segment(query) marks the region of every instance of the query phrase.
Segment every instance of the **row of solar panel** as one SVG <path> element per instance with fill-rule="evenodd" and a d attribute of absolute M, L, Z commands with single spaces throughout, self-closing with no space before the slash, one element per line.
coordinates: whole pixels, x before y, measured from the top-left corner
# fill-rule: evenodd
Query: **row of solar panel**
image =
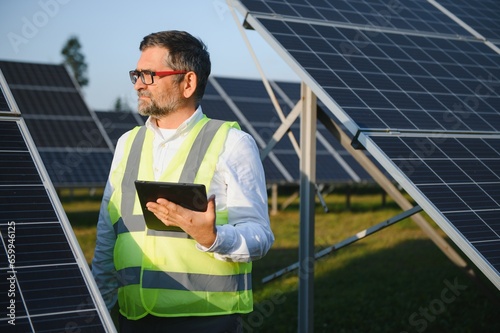
<path fill-rule="evenodd" d="M 367 150 L 399 183 L 500 290 L 500 224 L 497 217 L 500 211 L 500 50 L 493 43 L 500 41 L 500 4 L 489 0 L 467 1 L 442 1 L 404 0 L 389 2 L 378 0 L 329 2 L 321 0 L 268 1 L 256 0 L 242 0 L 235 3 L 249 26 L 257 30 L 311 88 L 335 118 L 345 119 L 344 124 L 352 135 L 356 135 Z M 386 12 L 384 24 L 372 14 Z M 456 11 L 455 15 L 448 14 L 441 6 Z"/>
<path fill-rule="evenodd" d="M 101 332 L 113 330 L 96 290 L 93 286 L 81 252 L 73 251 L 79 246 L 67 236 L 72 232 L 50 184 L 103 186 L 111 163 L 112 155 L 99 124 L 114 143 L 123 132 L 143 123 L 144 119 L 132 113 L 116 112 L 97 112 L 100 123 L 96 123 L 84 104 L 76 89 L 67 87 L 62 91 L 57 87 L 51 91 L 50 86 L 40 89 L 37 85 L 51 84 L 50 81 L 33 78 L 34 73 L 49 72 L 50 66 L 60 70 L 61 66 L 40 65 L 43 70 L 37 71 L 34 64 L 0 62 L 0 69 L 7 68 L 7 81 L 24 73 L 29 77 L 24 83 L 6 84 L 1 76 L 0 110 L 9 117 L 0 117 L 0 209 L 0 233 L 4 244 L 0 249 L 0 286 L 6 291 L 12 289 L 14 294 L 2 293 L 0 305 L 4 309 L 15 308 L 15 327 L 21 331 L 48 332 L 77 328 L 82 332 Z M 234 96 L 234 102 L 243 114 L 249 114 L 244 130 L 250 126 L 260 139 L 268 140 L 279 124 L 261 83 L 257 81 L 225 79 L 221 78 L 216 81 Z M 207 88 L 205 111 L 209 116 L 230 120 L 240 120 L 212 85 Z M 293 181 L 299 178 L 297 157 L 290 143 L 282 140 L 275 150 L 281 164 Z M 331 152 L 320 151 L 317 164 L 324 166 L 318 170 L 318 178 L 331 181 L 333 173 L 337 179 L 352 179 L 352 173 L 332 164 Z M 277 164 L 267 159 L 265 163 L 269 178 L 280 182 L 286 176 Z M 298 84 L 282 83 L 280 89 L 288 92 L 287 99 L 298 100 Z M 12 249 L 8 247 L 12 223 L 16 231 L 15 245 L 16 251 L 15 266 L 10 266 Z M 0 319 L 2 329 L 11 329 L 12 321 L 6 316 Z M 325 141 L 330 148 L 342 149 L 336 141 L 331 138 Z M 349 164 L 354 159 L 341 151 L 339 156 Z M 293 106 L 280 99 L 285 113 Z M 32 136 L 38 147 L 27 147 Z M 292 131 L 298 139 L 298 126 L 292 126 Z M 326 137 L 330 137 L 323 127 L 319 132 Z M 65 82 L 56 76 L 52 78 L 57 82 Z M 19 113 L 11 105 L 15 105 L 23 112 Z M 252 85 L 255 89 L 248 90 L 245 85 Z M 64 109 L 73 110 L 71 114 L 64 113 Z M 42 166 L 36 155 L 44 161 Z M 68 75 L 64 70 L 59 75 Z M 358 166 L 356 172 L 362 176 Z M 22 69 L 16 73 L 15 67 Z"/>
<path fill-rule="evenodd" d="M 328 108 L 338 116 L 353 120 L 349 128 L 353 133 L 361 131 L 359 138 L 387 170 L 391 172 L 485 273 L 498 286 L 500 226 L 496 218 L 500 212 L 499 175 L 500 148 L 498 134 L 498 57 L 481 43 L 467 39 L 459 41 L 449 35 L 468 35 L 463 28 L 423 0 L 385 2 L 381 0 L 328 2 L 323 0 L 267 1 L 243 1 L 255 17 L 260 17 L 261 33 L 279 42 L 273 46 L 288 51 L 287 61 L 292 62 Z M 83 332 L 104 332 L 107 311 L 93 301 L 99 298 L 81 271 L 88 272 L 75 257 L 68 240 L 68 223 L 58 213 L 57 200 L 46 177 L 23 120 L 10 115 L 0 119 L 0 199 L 0 229 L 2 237 L 0 285 L 5 291 L 15 288 L 16 297 L 4 292 L 0 297 L 0 306 L 4 309 L 15 308 L 16 328 L 22 331 L 59 331 L 77 328 Z M 91 121 L 83 108 L 75 107 L 70 115 L 63 112 L 68 99 L 78 99 L 78 94 L 64 69 L 25 64 L 17 71 L 2 62 L 1 68 L 15 98 L 6 98 L 3 83 L 0 110 L 11 114 L 14 101 L 26 109 L 26 123 L 36 126 L 41 119 L 56 121 L 59 127 L 43 122 L 45 128 L 34 135 L 42 140 L 56 129 L 72 129 L 68 122 Z M 109 164 L 111 148 L 107 141 L 96 139 L 102 128 L 96 122 L 68 135 L 78 137 L 73 142 L 79 150 L 69 150 L 53 164 L 47 163 L 54 179 L 89 165 L 95 165 L 94 149 L 109 157 L 103 164 Z M 253 105 L 235 82 L 216 79 L 247 117 L 258 116 L 250 124 L 263 137 L 274 130 L 279 123 L 269 104 L 263 102 L 263 95 L 251 89 Z M 475 26 L 488 38 L 499 40 L 499 4 L 493 0 L 467 1 L 440 1 Z M 206 101 L 208 114 L 212 104 L 215 116 L 238 117 L 213 87 L 209 87 Z M 42 154 L 53 160 L 52 154 L 59 154 L 64 146 L 41 141 Z M 10 242 L 12 222 L 15 222 L 18 254 L 13 271 Z M 55 91 L 66 94 L 60 101 L 47 101 L 29 104 L 26 98 L 55 95 Z M 283 140 L 277 151 L 291 152 L 291 146 Z M 6 315 L 0 321 L 3 331 L 11 327 Z M 338 26 L 340 22 L 357 28 L 352 30 Z M 409 31 L 426 32 L 425 36 L 404 33 Z M 393 132 L 381 134 L 376 130 L 388 128 Z M 335 164 L 330 160 L 324 162 L 327 167 L 334 168 Z M 447 119 L 457 127 L 442 126 Z M 281 99 L 286 112 L 292 107 Z M 395 134 L 401 128 L 408 131 L 402 135 Z M 398 35 L 381 30 L 398 30 Z M 115 127 L 115 134 L 126 128 Z M 276 25 L 276 16 L 284 20 Z M 483 15 L 487 6 L 489 15 Z"/>
<path fill-rule="evenodd" d="M 21 112 L 36 143 L 50 176 L 56 187 L 93 186 L 104 186 L 111 162 L 113 145 L 124 132 L 136 126 L 144 123 L 145 118 L 129 112 L 96 112 L 97 117 L 92 116 L 76 88 L 69 85 L 67 72 L 63 71 L 61 66 L 0 61 L 0 66 L 15 101 Z M 205 113 L 210 117 L 228 120 L 240 121 L 243 129 L 259 137 L 260 142 L 268 142 L 276 129 L 281 124 L 262 82 L 255 80 L 220 78 L 213 78 L 214 82 L 222 87 L 244 118 L 238 117 L 229 104 L 209 82 L 202 106 Z M 318 181 L 327 183 L 336 182 L 347 182 L 370 181 L 370 177 L 326 130 L 323 126 L 318 131 L 326 140 L 328 146 L 318 143 Z M 265 159 L 264 164 L 268 183 L 278 183 L 299 182 L 299 160 L 289 139 L 285 137 L 276 147 L 273 153 L 278 159 Z M 300 98 L 299 83 L 273 82 L 282 94 L 278 100 L 286 116 Z M 298 141 L 298 123 L 291 128 Z M 332 156 L 331 151 L 339 152 L 336 160 Z M 45 76 L 49 72 L 53 74 L 42 79 L 37 76 Z M 338 159 L 344 160 L 339 165 Z M 345 165 L 350 165 L 347 171 Z M 7 107 L 6 101 L 2 103 Z"/>

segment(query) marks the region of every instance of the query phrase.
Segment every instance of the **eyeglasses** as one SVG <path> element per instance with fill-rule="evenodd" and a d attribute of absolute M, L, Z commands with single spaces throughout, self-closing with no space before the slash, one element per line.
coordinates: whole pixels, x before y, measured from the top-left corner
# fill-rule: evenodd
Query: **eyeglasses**
<path fill-rule="evenodd" d="M 170 71 L 160 71 L 154 72 L 147 70 L 141 71 L 135 70 L 134 70 L 129 71 L 130 80 L 134 85 L 137 81 L 140 76 L 142 82 L 146 85 L 149 85 L 154 83 L 154 81 L 153 77 L 156 76 L 161 77 L 180 74 L 185 74 L 189 71 L 176 70 Z"/>

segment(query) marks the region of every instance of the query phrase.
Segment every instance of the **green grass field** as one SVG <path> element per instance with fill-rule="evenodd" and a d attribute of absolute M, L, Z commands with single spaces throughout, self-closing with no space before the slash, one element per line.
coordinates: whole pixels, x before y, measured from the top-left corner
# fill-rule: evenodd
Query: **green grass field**
<path fill-rule="evenodd" d="M 406 219 L 377 233 L 315 261 L 314 304 L 314 332 L 454 332 L 500 332 L 500 292 L 474 267 L 480 283 L 472 281 L 445 256 L 411 219 Z M 276 239 L 275 244 L 265 258 L 255 262 L 253 272 L 254 312 L 244 317 L 244 332 L 297 332 L 299 278 L 296 270 L 265 284 L 261 282 L 263 278 L 298 261 L 299 227 L 298 202 L 270 218 Z M 390 200 L 382 207 L 380 194 L 352 195 L 350 211 L 345 209 L 345 195 L 332 194 L 325 197 L 330 212 L 325 212 L 318 203 L 315 218 L 315 246 L 317 251 L 330 246 L 358 232 L 398 214 L 402 211 Z M 89 264 L 95 243 L 95 227 L 99 205 L 98 200 L 74 200 L 62 202 Z M 463 259 L 468 258 L 459 251 Z"/>

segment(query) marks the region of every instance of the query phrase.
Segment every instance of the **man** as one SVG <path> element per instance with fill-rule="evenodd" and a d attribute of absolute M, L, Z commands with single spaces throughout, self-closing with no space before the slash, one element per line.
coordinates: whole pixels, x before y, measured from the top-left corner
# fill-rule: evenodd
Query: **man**
<path fill-rule="evenodd" d="M 252 311 L 251 262 L 264 256 L 274 241 L 268 217 L 265 178 L 257 147 L 252 137 L 238 128 L 237 124 L 210 120 L 203 114 L 200 104 L 210 72 L 210 57 L 203 42 L 187 33 L 179 31 L 165 31 L 147 35 L 140 44 L 141 55 L 136 68 L 129 73 L 138 95 L 138 112 L 149 117 L 145 126 L 138 127 L 124 134 L 118 141 L 101 207 L 97 229 L 97 239 L 92 271 L 109 309 L 118 301 L 120 332 L 238 332 L 242 330 L 241 315 Z M 148 203 L 146 207 L 166 225 L 180 227 L 182 232 L 169 232 L 152 230 L 146 227 L 133 183 L 136 179 L 175 182 L 189 182 L 205 184 L 209 198 L 208 207 L 205 212 L 192 211 L 163 199 Z M 194 150 L 196 145 L 205 146 L 205 151 Z"/>

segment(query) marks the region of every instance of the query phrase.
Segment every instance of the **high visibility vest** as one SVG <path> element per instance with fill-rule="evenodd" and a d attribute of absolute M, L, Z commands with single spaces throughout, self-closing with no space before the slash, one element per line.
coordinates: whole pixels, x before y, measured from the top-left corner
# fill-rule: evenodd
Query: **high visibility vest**
<path fill-rule="evenodd" d="M 134 129 L 126 142 L 124 158 L 111 175 L 110 180 L 114 188 L 108 207 L 117 238 L 114 250 L 114 261 L 119 281 L 118 300 L 121 313 L 129 319 L 139 319 L 149 314 L 162 317 L 221 315 L 236 313 L 247 313 L 252 311 L 253 305 L 251 279 L 251 263 L 228 262 L 216 259 L 213 253 L 200 251 L 195 246 L 196 242 L 183 232 L 163 231 L 155 231 L 146 227 L 134 184 L 135 179 L 154 180 L 152 143 L 154 134 L 143 126 Z M 208 190 L 215 171 L 215 166 L 231 127 L 239 128 L 238 124 L 211 120 L 205 117 L 193 127 L 159 181 L 200 183 L 205 185 Z M 216 211 L 216 225 L 227 224 L 227 211 Z"/>

